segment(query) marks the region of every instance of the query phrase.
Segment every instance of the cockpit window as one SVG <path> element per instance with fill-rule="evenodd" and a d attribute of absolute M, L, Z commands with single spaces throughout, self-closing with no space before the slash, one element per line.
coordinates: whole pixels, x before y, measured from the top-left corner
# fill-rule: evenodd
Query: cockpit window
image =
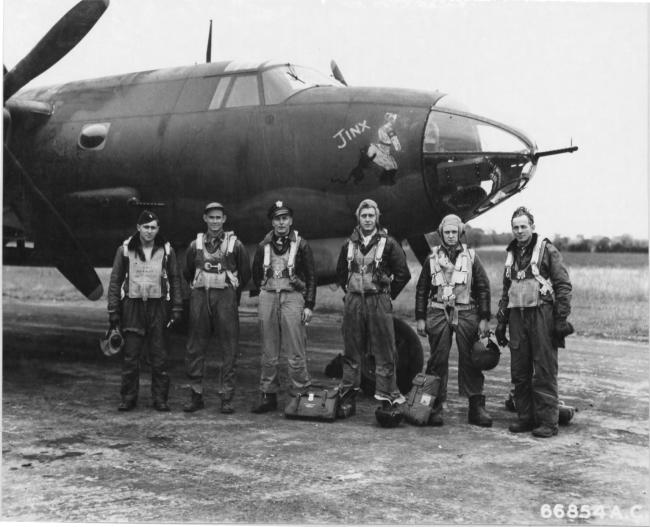
<path fill-rule="evenodd" d="M 284 65 L 271 68 L 263 72 L 264 95 L 266 104 L 277 104 L 282 102 L 295 93 L 311 87 L 322 86 L 338 86 L 342 87 L 345 86 L 332 77 L 313 69 L 289 64 Z"/>
<path fill-rule="evenodd" d="M 208 108 L 211 110 L 220 108 L 223 102 L 226 92 L 232 81 L 232 76 L 227 76 L 219 79 L 213 96 L 211 100 Z"/>
<path fill-rule="evenodd" d="M 260 104 L 259 90 L 258 87 L 257 75 L 254 74 L 250 75 L 244 75 L 236 76 L 233 83 L 233 86 L 226 100 L 225 107 L 228 108 L 246 106 L 255 106 Z"/>

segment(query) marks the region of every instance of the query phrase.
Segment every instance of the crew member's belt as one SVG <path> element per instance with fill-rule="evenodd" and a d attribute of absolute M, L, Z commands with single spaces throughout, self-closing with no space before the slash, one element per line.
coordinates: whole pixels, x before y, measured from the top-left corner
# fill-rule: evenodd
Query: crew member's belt
<path fill-rule="evenodd" d="M 219 273 L 223 272 L 222 264 L 221 263 L 213 264 L 210 262 L 206 261 L 204 264 L 204 270 L 207 272 L 215 273 Z"/>
<path fill-rule="evenodd" d="M 448 321 L 452 326 L 458 326 L 458 311 L 472 310 L 476 307 L 473 303 L 467 304 L 446 304 L 434 301 L 431 301 L 429 305 L 433 308 L 443 310 L 444 314 Z"/>
<path fill-rule="evenodd" d="M 286 268 L 280 271 L 274 271 L 273 269 L 269 268 L 266 273 L 266 278 L 274 278 L 278 279 L 281 278 L 291 278 L 291 274 L 289 270 L 289 269 Z"/>

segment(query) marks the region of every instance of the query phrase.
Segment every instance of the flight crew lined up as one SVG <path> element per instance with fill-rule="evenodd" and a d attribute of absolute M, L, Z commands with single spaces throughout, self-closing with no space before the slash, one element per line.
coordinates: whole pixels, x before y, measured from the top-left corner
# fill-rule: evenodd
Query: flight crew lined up
<path fill-rule="evenodd" d="M 290 397 L 305 395 L 311 386 L 306 347 L 306 327 L 312 318 L 316 297 L 315 261 L 309 243 L 293 227 L 293 210 L 282 201 L 276 201 L 267 212 L 272 228 L 256 248 L 251 272 L 248 253 L 234 232 L 223 230 L 227 219 L 223 205 L 212 201 L 205 206 L 203 217 L 207 230 L 197 235 L 186 252 L 183 275 L 190 285 L 190 332 L 184 356 L 191 398 L 183 410 L 190 413 L 205 408 L 203 397 L 206 357 L 211 336 L 216 335 L 222 355 L 217 384 L 222 413 L 233 414 L 236 362 L 239 351 L 239 327 L 238 308 L 242 290 L 253 276 L 251 296 L 259 295 L 258 316 L 261 339 L 260 398 L 251 411 L 259 414 L 277 409 L 277 395 L 281 388 L 278 369 L 281 353 L 287 354 Z M 531 432 L 538 437 L 550 437 L 558 433 L 558 349 L 573 329 L 567 318 L 570 313 L 571 284 L 559 252 L 547 239 L 536 235 L 533 215 L 522 206 L 511 217 L 514 240 L 508 247 L 497 319 L 496 338 L 501 347 L 510 344 L 512 381 L 518 420 L 508 428 L 512 433 Z M 375 200 L 363 199 L 355 211 L 357 225 L 340 250 L 336 268 L 337 280 L 345 293 L 342 326 L 344 348 L 337 414 L 339 418 L 355 415 L 364 359 L 372 357 L 376 382 L 374 398 L 382 403 L 375 413 L 380 424 L 398 414 L 406 400 L 397 385 L 397 355 L 392 303 L 411 278 L 402 246 L 380 225 L 380 210 Z M 422 267 L 415 293 L 416 332 L 428 337 L 431 353 L 424 372 L 440 379 L 428 425 L 441 426 L 447 393 L 450 349 L 454 332 L 458 349 L 458 391 L 469 400 L 468 423 L 484 427 L 492 427 L 492 419 L 485 409 L 484 375 L 472 357 L 479 338 L 489 337 L 490 283 L 477 253 L 460 241 L 465 227 L 460 217 L 451 214 L 444 217 L 437 229 L 442 243 L 434 248 Z M 181 320 L 182 304 L 180 281 L 174 249 L 161 237 L 158 217 L 150 211 L 143 211 L 137 221 L 137 233 L 123 242 L 115 256 L 108 294 L 109 323 L 125 334 L 120 411 L 131 411 L 137 404 L 141 353 L 147 339 L 151 349 L 153 407 L 159 411 L 168 411 L 169 378 L 163 332 L 169 302 L 173 321 Z M 505 335 L 509 325 L 510 341 Z"/>

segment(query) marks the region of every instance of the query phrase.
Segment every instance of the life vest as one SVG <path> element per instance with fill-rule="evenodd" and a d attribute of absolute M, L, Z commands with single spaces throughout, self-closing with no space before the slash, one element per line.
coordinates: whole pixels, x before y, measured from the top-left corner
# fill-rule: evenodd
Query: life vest
<path fill-rule="evenodd" d="M 542 258 L 546 245 L 546 239 L 538 236 L 529 264 L 522 270 L 518 269 L 515 260 L 513 251 L 508 251 L 505 266 L 505 275 L 511 282 L 508 293 L 509 299 L 508 304 L 508 308 L 515 307 L 523 308 L 528 307 L 535 307 L 539 305 L 541 296 L 549 294 L 553 297 L 553 288 L 551 282 L 540 274 L 539 269 L 539 262 Z M 515 273 L 513 274 L 513 264 Z"/>
<path fill-rule="evenodd" d="M 191 287 L 196 288 L 202 287 L 206 289 L 224 289 L 231 286 L 236 289 L 239 284 L 236 263 L 232 256 L 237 238 L 233 231 L 224 232 L 224 237 L 220 245 L 214 253 L 210 253 L 205 246 L 203 233 L 198 233 L 196 239 L 195 264 L 195 275 Z"/>
<path fill-rule="evenodd" d="M 276 254 L 272 249 L 270 241 L 264 247 L 263 267 L 264 279 L 261 286 L 262 290 L 279 292 L 284 291 L 294 291 L 293 283 L 295 279 L 295 263 L 298 250 L 301 239 L 297 231 L 294 230 L 295 237 L 290 241 L 290 249 L 281 255 Z"/>
<path fill-rule="evenodd" d="M 444 306 L 469 305 L 471 301 L 472 268 L 475 257 L 475 252 L 462 243 L 462 251 L 458 254 L 455 264 L 451 263 L 446 254 L 441 250 L 441 246 L 435 246 L 429 258 L 431 277 L 431 285 L 437 290 L 433 301 Z"/>
<path fill-rule="evenodd" d="M 127 296 L 132 299 L 160 299 L 163 295 L 163 283 L 165 284 L 166 296 L 166 300 L 170 299 L 169 285 L 166 268 L 167 259 L 171 251 L 171 247 L 168 241 L 163 247 L 164 251 L 153 251 L 150 260 L 142 261 L 136 254 L 135 250 L 129 250 L 129 244 L 132 238 L 130 237 L 123 242 L 123 256 L 128 259 L 129 263 L 128 278 L 128 291 Z"/>
<path fill-rule="evenodd" d="M 375 283 L 374 278 L 382 260 L 387 238 L 386 233 L 380 233 L 380 240 L 364 255 L 359 248 L 359 243 L 352 240 L 348 240 L 347 254 L 348 270 L 348 278 L 347 291 L 354 293 L 375 293 L 381 290 L 381 286 Z"/>

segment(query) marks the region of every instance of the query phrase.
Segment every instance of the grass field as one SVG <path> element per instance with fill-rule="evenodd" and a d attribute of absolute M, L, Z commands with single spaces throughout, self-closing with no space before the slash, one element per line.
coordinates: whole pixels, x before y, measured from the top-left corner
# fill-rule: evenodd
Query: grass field
<path fill-rule="evenodd" d="M 572 313 L 570 318 L 578 335 L 625 340 L 648 341 L 649 323 L 648 254 L 563 253 L 573 286 Z M 89 302 L 53 268 L 21 268 L 4 266 L 3 271 L 3 296 L 23 300 L 57 302 Z M 501 278 L 503 270 L 504 252 L 495 250 L 479 250 L 478 254 L 486 269 L 491 282 L 492 298 L 492 311 L 496 312 L 497 303 L 501 293 Z M 413 278 L 394 303 L 396 313 L 409 320 L 414 320 L 414 306 L 415 286 L 421 267 L 409 252 L 409 264 Z M 319 287 L 316 312 L 340 312 L 342 308 L 342 291 L 328 286 Z M 99 269 L 98 273 L 106 288 L 110 273 L 109 269 Z M 250 307 L 255 306 L 258 301 L 243 294 L 242 305 Z M 104 305 L 106 300 L 99 300 L 100 305 Z"/>

